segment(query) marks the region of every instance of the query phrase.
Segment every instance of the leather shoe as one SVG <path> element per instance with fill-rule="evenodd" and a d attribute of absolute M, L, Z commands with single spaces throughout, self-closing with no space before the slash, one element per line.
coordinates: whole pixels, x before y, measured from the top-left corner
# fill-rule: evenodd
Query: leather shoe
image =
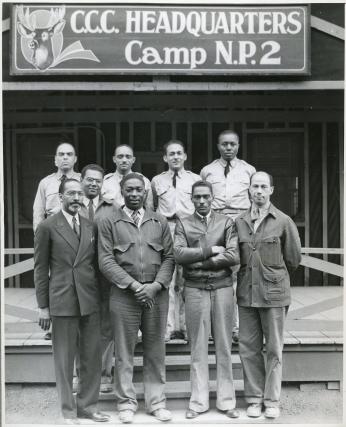
<path fill-rule="evenodd" d="M 271 419 L 278 418 L 280 415 L 280 411 L 279 407 L 267 407 L 265 408 L 265 412 L 264 414 L 266 418 L 273 418 Z"/>
<path fill-rule="evenodd" d="M 110 420 L 110 416 L 104 413 L 100 412 L 78 412 L 77 416 L 80 418 L 90 419 L 94 421 L 95 422 L 106 422 Z"/>
<path fill-rule="evenodd" d="M 134 415 L 134 411 L 133 411 L 129 409 L 125 409 L 127 410 L 123 410 L 119 411 L 119 419 L 121 423 L 132 423 L 133 421 Z"/>
<path fill-rule="evenodd" d="M 151 413 L 157 420 L 164 422 L 169 421 L 172 419 L 172 415 L 170 411 L 164 408 L 160 408 L 155 410 Z"/>
<path fill-rule="evenodd" d="M 206 412 L 208 411 L 200 412 L 198 412 L 191 409 L 188 409 L 185 414 L 185 418 L 189 419 L 193 419 L 197 417 Z"/>
<path fill-rule="evenodd" d="M 64 420 L 66 425 L 79 425 L 80 423 L 80 421 L 76 418 L 65 418 Z"/>
<path fill-rule="evenodd" d="M 234 408 L 235 409 L 227 410 L 226 412 L 226 416 L 230 418 L 239 418 L 240 416 L 240 411 L 238 409 Z"/>

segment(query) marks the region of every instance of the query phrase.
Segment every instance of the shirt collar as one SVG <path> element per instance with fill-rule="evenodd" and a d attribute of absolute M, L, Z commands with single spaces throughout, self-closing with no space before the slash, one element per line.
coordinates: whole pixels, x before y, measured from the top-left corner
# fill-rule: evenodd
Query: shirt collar
<path fill-rule="evenodd" d="M 96 198 L 91 199 L 93 204 L 94 209 L 96 209 L 99 203 L 99 201 L 100 197 L 98 196 L 94 197 Z M 86 197 L 85 196 L 83 202 L 86 207 L 90 206 L 89 205 L 89 203 L 90 199 Z"/>
<path fill-rule="evenodd" d="M 129 208 L 125 205 L 123 207 L 124 212 L 130 217 L 132 217 L 132 215 L 135 211 Z M 141 218 L 144 214 L 144 209 L 143 207 L 139 209 L 138 212 Z"/>
<path fill-rule="evenodd" d="M 208 214 L 205 216 L 200 215 L 196 210 L 195 212 L 196 214 L 199 219 L 201 220 L 205 218 L 208 224 L 211 214 L 211 209 Z"/>
<path fill-rule="evenodd" d="M 169 169 L 168 172 L 169 175 L 172 179 L 175 173 L 176 172 L 177 174 L 177 176 L 179 179 L 185 170 L 184 167 L 183 168 L 177 171 L 173 171 L 174 170 Z"/>
<path fill-rule="evenodd" d="M 256 219 L 265 217 L 268 213 L 270 209 L 271 205 L 270 201 L 268 201 L 268 202 L 265 206 L 259 207 L 253 203 L 252 203 L 250 212 L 251 218 L 252 220 L 256 220 Z"/>
<path fill-rule="evenodd" d="M 227 163 L 226 159 L 225 161 L 221 156 L 219 159 L 219 161 L 222 166 L 222 167 L 226 167 Z M 231 168 L 232 167 L 234 167 L 238 161 L 238 158 L 236 157 L 230 161 Z"/>
<path fill-rule="evenodd" d="M 118 170 L 115 170 L 114 174 L 118 179 L 119 182 L 123 179 L 125 175 L 119 173 Z M 132 173 L 132 172 L 131 168 L 130 171 L 127 173 Z"/>
<path fill-rule="evenodd" d="M 62 173 L 61 169 L 60 171 L 59 169 L 56 174 L 58 180 L 60 180 L 63 175 L 67 176 L 65 177 L 69 179 L 76 177 L 75 176 L 76 172 L 73 170 L 72 170 L 67 173 Z"/>
<path fill-rule="evenodd" d="M 64 216 L 69 224 L 72 226 L 72 221 L 74 216 L 70 214 L 63 209 L 61 211 Z M 75 216 L 77 224 L 79 225 L 80 223 L 79 215 L 78 212 Z"/>

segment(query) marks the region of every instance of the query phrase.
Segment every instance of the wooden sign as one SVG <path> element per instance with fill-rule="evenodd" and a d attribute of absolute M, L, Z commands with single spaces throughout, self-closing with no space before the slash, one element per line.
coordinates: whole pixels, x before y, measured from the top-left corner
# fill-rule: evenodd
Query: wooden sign
<path fill-rule="evenodd" d="M 285 6 L 213 7 L 178 7 L 162 5 L 145 6 L 91 5 L 28 4 L 12 6 L 11 75 L 28 74 L 136 74 L 237 75 L 305 75 L 310 73 L 310 11 L 308 6 L 300 5 Z"/>

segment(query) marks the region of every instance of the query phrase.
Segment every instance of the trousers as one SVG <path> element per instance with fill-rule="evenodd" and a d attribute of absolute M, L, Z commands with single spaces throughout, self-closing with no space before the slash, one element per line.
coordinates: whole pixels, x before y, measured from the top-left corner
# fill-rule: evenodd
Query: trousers
<path fill-rule="evenodd" d="M 282 355 L 284 332 L 284 321 L 289 307 L 275 307 L 265 308 L 245 307 L 239 306 L 239 352 L 243 368 L 244 380 L 244 389 L 245 399 L 247 403 L 263 403 L 267 407 L 277 407 L 279 404 L 281 389 L 282 369 Z M 266 362 L 263 353 L 263 336 L 265 339 Z"/>
<path fill-rule="evenodd" d="M 197 412 L 203 412 L 209 409 L 209 394 L 208 345 L 209 336 L 211 331 L 215 343 L 217 382 L 217 399 L 216 404 L 217 408 L 224 411 L 235 408 L 236 404 L 235 392 L 233 382 L 231 353 L 232 343 L 233 301 L 233 290 L 231 286 L 209 291 L 185 286 L 185 295 L 186 324 L 191 346 L 191 366 L 190 370 L 191 386 L 191 395 L 189 408 Z"/>
<path fill-rule="evenodd" d="M 101 374 L 100 326 L 100 317 L 98 312 L 83 316 L 52 316 L 52 342 L 56 381 L 61 408 L 64 418 L 74 418 L 76 415 L 76 406 L 78 411 L 87 412 L 95 412 L 99 394 Z M 74 361 L 77 353 L 78 343 L 79 341 L 80 364 L 79 368 L 80 382 L 80 386 L 77 395 L 77 406 L 73 396 L 72 388 Z"/>
<path fill-rule="evenodd" d="M 162 290 L 155 296 L 155 304 L 151 309 L 144 307 L 137 303 L 133 294 L 130 290 L 123 290 L 113 285 L 110 298 L 110 313 L 115 345 L 115 360 L 114 381 L 118 410 L 129 409 L 135 411 L 139 408 L 133 383 L 134 354 L 139 328 L 142 332 L 143 358 L 143 379 L 145 404 L 146 410 L 150 413 L 160 408 L 165 408 L 166 402 L 164 391 L 165 383 L 165 335 L 168 307 L 168 290 Z"/>

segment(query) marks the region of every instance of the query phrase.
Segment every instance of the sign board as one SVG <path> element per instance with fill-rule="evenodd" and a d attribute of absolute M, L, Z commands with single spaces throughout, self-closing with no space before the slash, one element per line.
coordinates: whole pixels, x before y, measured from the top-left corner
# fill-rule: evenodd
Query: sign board
<path fill-rule="evenodd" d="M 308 5 L 229 7 L 178 7 L 162 5 L 144 6 L 105 5 L 91 4 L 86 5 L 32 4 L 12 5 L 11 75 L 34 74 L 62 75 L 79 74 L 133 74 L 258 75 L 305 75 L 310 73 L 310 13 Z"/>

